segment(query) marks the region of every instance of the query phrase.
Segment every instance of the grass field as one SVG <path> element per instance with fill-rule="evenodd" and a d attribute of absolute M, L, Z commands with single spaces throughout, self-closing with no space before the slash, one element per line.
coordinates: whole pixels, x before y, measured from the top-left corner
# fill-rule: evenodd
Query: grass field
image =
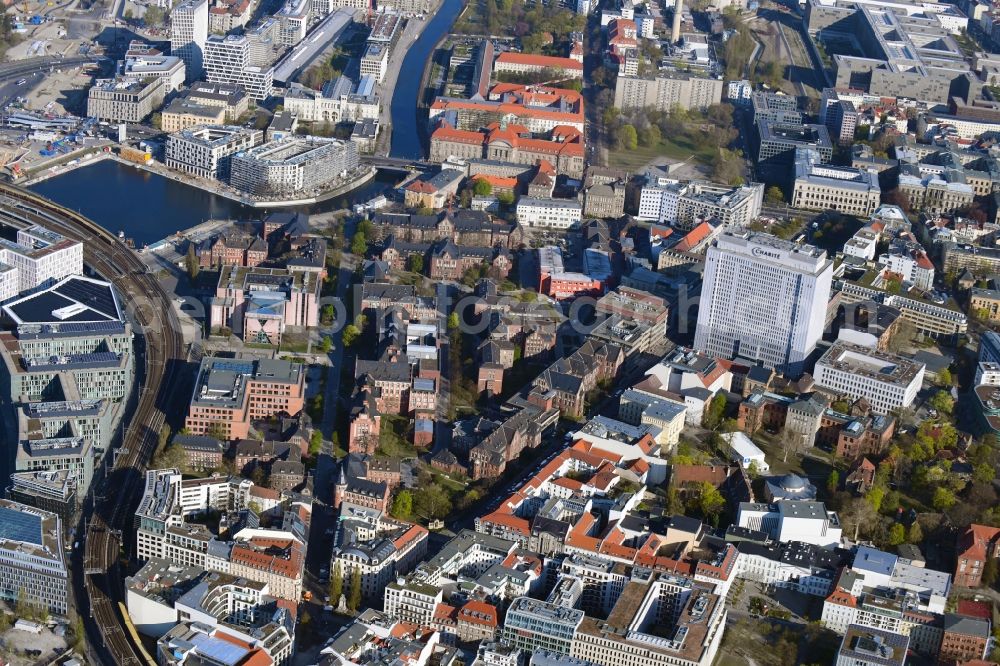
<path fill-rule="evenodd" d="M 714 153 L 713 147 L 707 147 L 699 150 L 685 140 L 681 139 L 676 140 L 664 139 L 658 145 L 646 147 L 641 146 L 634 150 L 621 149 L 609 151 L 609 167 L 631 170 L 640 169 L 661 156 L 666 156 L 681 161 L 691 159 L 698 163 L 706 165 L 710 163 Z"/>

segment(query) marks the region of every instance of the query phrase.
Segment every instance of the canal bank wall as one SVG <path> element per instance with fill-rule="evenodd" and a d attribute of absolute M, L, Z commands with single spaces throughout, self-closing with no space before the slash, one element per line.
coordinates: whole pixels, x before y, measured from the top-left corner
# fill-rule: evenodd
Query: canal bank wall
<path fill-rule="evenodd" d="M 356 176 L 317 196 L 298 199 L 280 200 L 258 200 L 221 186 L 217 183 L 191 177 L 186 174 L 180 174 L 164 166 L 154 163 L 142 164 L 127 160 L 114 153 L 100 151 L 76 159 L 68 163 L 52 167 L 23 181 L 15 184 L 26 188 L 46 180 L 104 160 L 109 160 L 179 182 L 249 207 L 258 209 L 281 208 L 314 205 L 342 195 L 367 184 L 375 178 L 378 170 L 374 167 L 369 167 Z"/>

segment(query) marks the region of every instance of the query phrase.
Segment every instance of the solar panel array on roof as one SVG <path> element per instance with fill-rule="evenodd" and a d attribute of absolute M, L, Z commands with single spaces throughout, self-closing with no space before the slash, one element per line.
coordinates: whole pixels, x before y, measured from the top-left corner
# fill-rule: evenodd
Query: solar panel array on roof
<path fill-rule="evenodd" d="M 94 353 L 74 354 L 55 356 L 47 356 L 25 359 L 25 364 L 29 371 L 37 371 L 73 365 L 78 368 L 87 367 L 106 367 L 110 365 L 118 365 L 121 356 L 114 352 L 92 352 Z"/>
<path fill-rule="evenodd" d="M 110 319 L 118 319 L 118 310 L 110 285 L 71 278 L 58 287 L 59 292 L 104 314 Z"/>
<path fill-rule="evenodd" d="M 0 539 L 34 544 L 39 546 L 43 545 L 42 536 L 42 520 L 40 515 L 20 511 L 6 507 L 0 507 Z"/>
<path fill-rule="evenodd" d="M 73 336 L 83 333 L 118 333 L 124 331 L 124 323 L 120 321 L 110 320 L 103 321 L 81 322 L 70 321 L 66 322 L 43 324 L 21 324 L 17 329 L 19 338 L 29 338 L 36 335 L 50 336 L 57 335 Z"/>
<path fill-rule="evenodd" d="M 249 650 L 224 640 L 203 634 L 198 634 L 191 638 L 191 643 L 195 645 L 199 653 L 225 666 L 235 666 L 249 654 Z"/>
<path fill-rule="evenodd" d="M 213 371 L 230 371 L 235 373 L 248 375 L 253 374 L 254 369 L 254 365 L 252 361 L 246 361 L 226 359 L 212 359 L 210 366 Z"/>
<path fill-rule="evenodd" d="M 120 321 L 120 315 L 114 294 L 109 284 L 73 276 L 50 288 L 24 298 L 5 307 L 20 323 L 59 324 L 70 322 Z"/>

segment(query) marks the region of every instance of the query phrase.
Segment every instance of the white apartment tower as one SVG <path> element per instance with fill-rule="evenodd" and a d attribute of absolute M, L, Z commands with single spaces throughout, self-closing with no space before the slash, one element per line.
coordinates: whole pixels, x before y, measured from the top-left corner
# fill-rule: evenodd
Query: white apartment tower
<path fill-rule="evenodd" d="M 199 79 L 202 75 L 204 50 L 208 35 L 209 15 L 209 0 L 184 0 L 173 9 L 170 14 L 171 28 L 170 38 L 171 46 L 171 54 L 181 58 L 185 65 L 186 79 L 190 81 Z"/>
<path fill-rule="evenodd" d="M 822 249 L 781 240 L 769 234 L 731 231 L 720 236 L 707 253 L 694 345 L 699 350 L 714 356 L 728 358 L 740 357 L 760 361 L 792 376 L 801 374 L 804 362 L 821 338 L 831 287 L 833 263 Z"/>
<path fill-rule="evenodd" d="M 274 67 L 265 63 L 265 54 L 258 53 L 251 38 L 245 35 L 233 35 L 223 36 L 213 35 L 206 40 L 204 65 L 206 80 L 212 83 L 234 84 L 242 87 L 250 98 L 258 102 L 266 99 L 272 95 Z"/>

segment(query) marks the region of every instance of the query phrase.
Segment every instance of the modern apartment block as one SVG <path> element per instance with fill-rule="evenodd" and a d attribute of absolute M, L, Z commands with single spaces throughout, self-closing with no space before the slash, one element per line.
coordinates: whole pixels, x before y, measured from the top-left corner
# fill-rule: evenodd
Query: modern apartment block
<path fill-rule="evenodd" d="M 257 102 L 265 100 L 272 95 L 274 71 L 270 48 L 258 48 L 252 36 L 246 35 L 212 35 L 207 38 L 204 48 L 204 63 L 205 75 L 208 82 L 238 85 L 245 90 L 249 98 Z"/>
<path fill-rule="evenodd" d="M 225 180 L 229 177 L 232 158 L 234 154 L 261 144 L 264 136 L 262 131 L 237 126 L 219 125 L 203 125 L 181 130 L 168 136 L 166 147 L 166 163 L 168 167 L 204 178 Z"/>
<path fill-rule="evenodd" d="M 330 138 L 291 136 L 245 150 L 233 156 L 230 183 L 236 188 L 260 197 L 290 197 L 315 194 L 331 183 L 343 178 L 347 173 L 357 168 L 359 161 L 356 144 Z"/>
<path fill-rule="evenodd" d="M 201 77 L 203 69 L 204 54 L 209 28 L 209 0 L 184 0 L 170 11 L 170 42 L 171 54 L 180 58 L 184 61 L 187 80 L 195 80 Z"/>
<path fill-rule="evenodd" d="M 654 77 L 620 76 L 616 79 L 614 106 L 621 109 L 628 109 L 653 107 L 662 111 L 669 111 L 676 107 L 684 109 L 703 109 L 721 102 L 725 86 L 724 79 L 697 75 L 690 73 L 668 73 L 662 72 Z"/>
<path fill-rule="evenodd" d="M 755 122 L 765 119 L 773 123 L 786 123 L 793 124 L 802 122 L 802 115 L 798 110 L 798 103 L 795 97 L 779 93 L 765 92 L 753 92 L 750 102 Z"/>
<path fill-rule="evenodd" d="M 162 104 L 165 94 L 166 78 L 145 76 L 141 78 L 129 76 L 97 80 L 88 92 L 87 115 L 104 121 L 139 123 Z"/>
<path fill-rule="evenodd" d="M 804 363 L 822 336 L 832 280 L 833 264 L 824 251 L 809 245 L 799 245 L 762 233 L 729 231 L 723 234 L 707 252 L 705 274 L 695 335 L 694 347 L 717 357 L 754 359 L 794 375 L 802 373 Z"/>
<path fill-rule="evenodd" d="M 834 666 L 903 666 L 906 662 L 909 638 L 896 633 L 858 625 L 851 625 L 843 637 Z"/>
<path fill-rule="evenodd" d="M 770 182 L 787 182 L 789 173 L 793 170 L 798 148 L 810 148 L 818 154 L 820 164 L 828 163 L 832 157 L 832 146 L 827 128 L 823 125 L 778 123 L 763 118 L 755 124 L 756 135 L 753 139 L 754 158 L 757 164 L 758 176 Z"/>
<path fill-rule="evenodd" d="M 37 225 L 17 229 L 16 242 L 0 237 L 0 302 L 7 301 L 21 293 L 54 283 L 67 277 L 83 274 L 83 243 L 66 238 L 58 233 Z"/>
<path fill-rule="evenodd" d="M 885 352 L 881 352 L 869 348 L 838 341 L 823 356 L 816 364 L 814 375 L 816 384 L 848 396 L 866 399 L 876 413 L 886 414 L 911 405 L 923 383 L 925 365 Z"/>
<path fill-rule="evenodd" d="M 563 230 L 579 225 L 582 215 L 582 206 L 578 201 L 565 199 L 521 197 L 518 201 L 516 211 L 518 222 L 524 227 L 542 227 Z"/>
<path fill-rule="evenodd" d="M 514 600 L 507 612 L 504 622 L 503 639 L 517 649 L 533 652 L 542 650 L 567 655 L 571 653 L 574 639 L 586 614 L 580 610 L 526 597 Z"/>
<path fill-rule="evenodd" d="M 713 592 L 711 584 L 703 586 L 665 574 L 658 574 L 644 581 L 640 574 L 627 583 L 606 621 L 588 617 L 583 619 L 573 638 L 570 656 L 592 663 L 611 663 L 623 666 L 643 666 L 647 664 L 686 666 L 708 666 L 714 662 L 724 633 L 727 615 L 723 596 Z"/>
<path fill-rule="evenodd" d="M 6 341 L 0 348 L 3 365 L 2 377 L 4 393 L 14 404 L 44 401 L 106 400 L 119 401 L 128 396 L 133 376 L 132 333 L 117 295 L 110 284 L 78 275 L 65 278 L 52 286 L 9 303 L 3 307 L 5 316 L 15 323 L 15 330 L 0 334 Z"/>
<path fill-rule="evenodd" d="M 379 96 L 375 91 L 375 78 L 362 76 L 357 85 L 348 77 L 342 76 L 334 80 L 327 82 L 320 92 L 293 82 L 286 88 L 283 100 L 285 111 L 291 113 L 302 122 L 327 123 L 334 124 L 365 119 L 378 119 L 380 104 Z"/>
<path fill-rule="evenodd" d="M 730 226 L 747 226 L 759 216 L 763 201 L 764 187 L 760 182 L 733 188 L 724 185 L 700 181 L 685 183 L 669 178 L 656 178 L 641 189 L 638 218 L 644 220 L 655 220 L 661 223 L 668 223 L 683 230 L 691 230 L 697 223 L 697 218 L 714 217 Z"/>
<path fill-rule="evenodd" d="M 184 425 L 193 435 L 210 434 L 224 440 L 242 439 L 248 437 L 251 420 L 270 418 L 281 415 L 295 416 L 303 409 L 305 372 L 302 364 L 270 359 L 251 360 L 205 357 L 201 363 Z"/>
<path fill-rule="evenodd" d="M 0 499 L 0 598 L 11 604 L 24 602 L 35 608 L 66 616 L 69 608 L 68 595 L 69 580 L 60 518 L 55 514 L 8 500 Z"/>
<path fill-rule="evenodd" d="M 390 44 L 382 42 L 373 42 L 369 41 L 366 46 L 360 62 L 360 72 L 362 76 L 372 76 L 379 83 L 383 82 L 388 66 L 388 62 L 390 51 Z"/>
<path fill-rule="evenodd" d="M 133 335 L 111 284 L 75 275 L 45 289 L 5 305 L 4 316 L 15 324 L 13 330 L 0 334 L 0 377 L 4 393 L 17 411 L 10 437 L 14 450 L 14 470 L 21 473 L 17 499 L 69 516 L 75 508 L 75 498 L 84 495 L 89 487 L 96 462 L 110 447 L 134 379 Z M 51 472 L 51 478 L 39 476 Z"/>
<path fill-rule="evenodd" d="M 164 78 L 163 94 L 167 95 L 178 90 L 185 82 L 186 68 L 183 60 L 176 56 L 150 55 L 141 55 L 129 56 L 120 63 L 125 76 L 138 79 L 155 78 Z"/>

